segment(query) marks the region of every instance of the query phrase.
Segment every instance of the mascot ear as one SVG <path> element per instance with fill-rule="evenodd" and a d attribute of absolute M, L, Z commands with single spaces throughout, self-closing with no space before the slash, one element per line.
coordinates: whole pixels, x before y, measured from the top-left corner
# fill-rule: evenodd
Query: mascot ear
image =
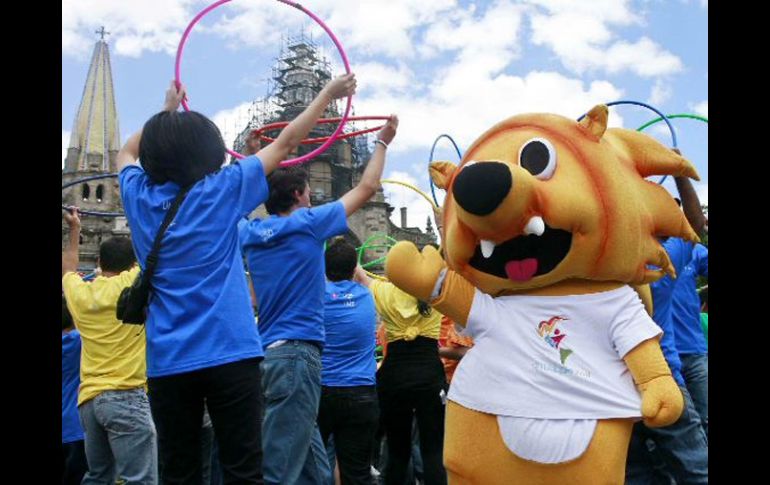
<path fill-rule="evenodd" d="M 598 141 L 603 135 L 607 127 L 608 113 L 608 109 L 606 105 L 597 105 L 591 109 L 579 123 L 580 125 Z"/>
<path fill-rule="evenodd" d="M 436 186 L 441 189 L 446 189 L 454 173 L 457 169 L 456 165 L 450 162 L 444 161 L 438 161 L 430 163 L 429 167 L 429 171 L 431 179 Z"/>

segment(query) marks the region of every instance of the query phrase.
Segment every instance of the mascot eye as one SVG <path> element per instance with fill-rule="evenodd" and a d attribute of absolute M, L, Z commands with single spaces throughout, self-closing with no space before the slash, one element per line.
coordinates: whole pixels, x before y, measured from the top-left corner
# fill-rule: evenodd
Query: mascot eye
<path fill-rule="evenodd" d="M 528 141 L 522 148 L 519 155 L 519 164 L 538 179 L 543 180 L 550 179 L 553 174 L 556 167 L 556 151 L 552 144 L 547 140 L 543 138 L 535 138 Z"/>

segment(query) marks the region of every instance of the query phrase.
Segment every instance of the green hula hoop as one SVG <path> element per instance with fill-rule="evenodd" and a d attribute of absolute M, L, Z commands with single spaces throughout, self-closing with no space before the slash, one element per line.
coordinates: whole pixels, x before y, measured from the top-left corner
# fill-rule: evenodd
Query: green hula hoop
<path fill-rule="evenodd" d="M 363 256 L 363 252 L 367 249 L 374 248 L 390 247 L 398 241 L 386 234 L 374 234 L 366 239 L 362 245 L 357 249 L 358 255 L 358 263 L 361 264 L 361 260 Z M 379 263 L 385 260 L 384 256 L 373 261 L 361 265 L 363 269 Z M 384 239 L 390 244 L 370 244 L 371 241 L 378 239 Z"/>
<path fill-rule="evenodd" d="M 675 114 L 666 116 L 670 119 L 677 118 L 683 118 L 699 120 L 708 124 L 708 119 L 702 116 L 693 114 Z M 642 131 L 648 127 L 663 120 L 661 116 L 650 121 L 639 127 L 636 131 Z"/>

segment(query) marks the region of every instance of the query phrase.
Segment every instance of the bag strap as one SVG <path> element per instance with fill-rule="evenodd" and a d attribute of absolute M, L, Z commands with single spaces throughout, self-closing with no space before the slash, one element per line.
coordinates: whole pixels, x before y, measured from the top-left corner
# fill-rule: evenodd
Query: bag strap
<path fill-rule="evenodd" d="M 150 285 L 150 281 L 154 273 L 162 238 L 171 223 L 184 199 L 192 186 L 191 185 L 181 189 L 174 200 L 167 212 L 159 230 L 156 236 L 151 250 L 147 258 L 143 279 L 146 283 L 145 284 Z"/>

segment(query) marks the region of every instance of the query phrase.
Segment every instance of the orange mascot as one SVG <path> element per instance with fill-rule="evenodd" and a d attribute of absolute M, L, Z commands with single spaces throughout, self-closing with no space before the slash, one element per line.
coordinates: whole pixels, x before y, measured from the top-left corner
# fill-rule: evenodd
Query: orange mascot
<path fill-rule="evenodd" d="M 390 250 L 386 263 L 386 276 L 398 287 L 431 305 L 467 329 L 476 342 L 455 371 L 447 405 L 444 458 L 450 484 L 622 484 L 632 424 L 640 418 L 651 427 L 671 425 L 681 414 L 684 401 L 659 348 L 660 328 L 650 319 L 651 306 L 648 283 L 675 272 L 657 237 L 680 237 L 694 241 L 699 240 L 666 189 L 644 178 L 653 175 L 698 176 L 690 162 L 646 135 L 623 129 L 607 129 L 608 108 L 599 104 L 579 122 L 551 114 L 528 114 L 511 117 L 488 130 L 468 149 L 459 167 L 445 161 L 430 164 L 432 181 L 448 192 L 443 206 L 444 258 L 429 245 L 420 253 L 412 243 L 402 241 Z"/>

